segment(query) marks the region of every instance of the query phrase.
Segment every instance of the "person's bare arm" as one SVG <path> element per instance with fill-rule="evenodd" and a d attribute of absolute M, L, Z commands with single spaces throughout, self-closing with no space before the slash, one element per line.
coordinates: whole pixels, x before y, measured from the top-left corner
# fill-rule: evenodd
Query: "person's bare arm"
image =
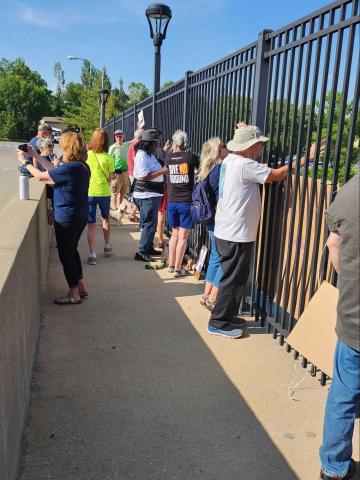
<path fill-rule="evenodd" d="M 26 159 L 23 151 L 18 150 L 18 158 L 21 163 L 26 166 L 27 170 L 33 175 L 33 177 L 48 184 L 54 185 L 52 184 L 56 183 L 49 177 L 48 171 L 42 172 L 35 167 L 31 164 L 26 164 Z"/>
<path fill-rule="evenodd" d="M 162 169 L 151 173 L 144 177 L 141 177 L 137 180 L 144 181 L 149 181 L 154 179 L 164 174 L 168 173 L 168 167 L 166 166 L 165 165 Z"/>
<path fill-rule="evenodd" d="M 271 169 L 270 173 L 267 178 L 265 182 L 265 183 L 280 182 L 284 180 L 286 178 L 288 170 L 288 167 L 289 166 L 285 165 L 281 167 L 276 169 Z"/>
<path fill-rule="evenodd" d="M 30 146 L 28 146 L 28 152 L 27 152 L 32 158 L 36 160 L 36 162 L 42 165 L 46 170 L 50 170 L 56 167 L 53 165 L 53 163 L 49 161 L 42 156 L 37 153 L 35 149 L 34 149 Z"/>
<path fill-rule="evenodd" d="M 328 248 L 329 252 L 329 257 L 332 264 L 336 272 L 339 274 L 339 258 L 340 238 L 340 234 L 337 232 L 330 232 L 330 234 L 327 240 L 326 244 Z"/>

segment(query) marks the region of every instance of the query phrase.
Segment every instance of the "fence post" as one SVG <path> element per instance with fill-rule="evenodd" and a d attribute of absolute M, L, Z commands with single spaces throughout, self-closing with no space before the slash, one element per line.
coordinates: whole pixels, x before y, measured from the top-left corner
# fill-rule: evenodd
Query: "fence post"
<path fill-rule="evenodd" d="M 124 134 L 124 110 L 121 115 L 121 129 L 123 132 Z"/>
<path fill-rule="evenodd" d="M 137 128 L 137 105 L 135 102 L 134 107 L 133 118 L 134 126 L 132 134 Z"/>
<path fill-rule="evenodd" d="M 273 31 L 266 29 L 259 33 L 258 38 L 257 55 L 256 62 L 255 75 L 253 99 L 252 112 L 252 124 L 258 126 L 263 133 L 265 129 L 265 118 L 267 95 L 269 64 L 269 59 L 264 57 L 265 52 L 270 51 L 270 41 L 266 36 Z"/>
<path fill-rule="evenodd" d="M 188 129 L 189 125 L 188 123 L 189 117 L 189 97 L 190 99 L 189 81 L 190 75 L 194 72 L 192 71 L 186 71 L 185 73 L 184 86 L 184 92 L 183 113 L 183 121 L 182 130 L 188 133 Z"/>
<path fill-rule="evenodd" d="M 112 121 L 113 125 L 112 124 L 113 129 L 112 127 L 113 132 L 111 133 L 114 135 L 112 135 L 114 139 L 115 131 L 115 115 L 113 118 L 113 123 Z"/>
<path fill-rule="evenodd" d="M 265 128 L 265 119 L 267 96 L 269 65 L 269 59 L 264 57 L 265 52 L 270 51 L 270 41 L 266 36 L 273 31 L 266 29 L 259 33 L 258 39 L 256 65 L 255 72 L 254 89 L 252 103 L 252 116 L 251 121 L 252 125 L 257 125 L 264 134 Z M 252 315 L 252 309 L 254 282 L 256 273 L 256 266 L 255 261 L 256 255 L 254 250 L 253 250 L 250 268 L 250 272 L 244 291 L 243 299 L 240 308 L 240 314 L 247 314 Z M 258 248 L 257 241 L 254 249 Z"/>

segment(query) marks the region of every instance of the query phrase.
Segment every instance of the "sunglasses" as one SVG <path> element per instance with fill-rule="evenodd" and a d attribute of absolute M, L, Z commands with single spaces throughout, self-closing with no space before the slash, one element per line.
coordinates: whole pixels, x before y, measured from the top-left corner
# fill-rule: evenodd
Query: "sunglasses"
<path fill-rule="evenodd" d="M 52 144 L 47 145 L 48 148 L 54 148 L 54 145 Z"/>

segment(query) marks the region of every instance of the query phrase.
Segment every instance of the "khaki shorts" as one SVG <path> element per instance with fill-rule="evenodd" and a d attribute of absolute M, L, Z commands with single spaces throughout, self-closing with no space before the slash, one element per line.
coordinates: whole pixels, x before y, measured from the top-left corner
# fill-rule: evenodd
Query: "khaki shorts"
<path fill-rule="evenodd" d="M 117 173 L 114 174 L 115 176 L 111 182 L 111 193 L 115 195 L 116 194 L 123 194 L 123 195 L 127 192 L 129 183 L 129 177 L 128 172 L 123 172 L 119 174 Z"/>

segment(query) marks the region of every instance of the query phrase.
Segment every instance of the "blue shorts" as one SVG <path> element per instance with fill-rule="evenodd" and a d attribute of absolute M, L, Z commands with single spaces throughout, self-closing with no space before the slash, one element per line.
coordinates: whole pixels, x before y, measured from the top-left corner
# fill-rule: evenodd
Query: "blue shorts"
<path fill-rule="evenodd" d="M 110 208 L 110 201 L 111 197 L 109 196 L 105 196 L 107 197 L 88 197 L 89 210 L 88 217 L 88 223 L 92 224 L 97 222 L 96 221 L 96 215 L 97 205 L 99 206 L 101 214 L 101 216 L 104 220 L 109 218 Z"/>
<path fill-rule="evenodd" d="M 191 202 L 170 202 L 168 205 L 168 222 L 170 227 L 175 228 L 180 227 L 186 229 L 191 229 L 193 226 L 193 222 L 191 214 Z"/>

